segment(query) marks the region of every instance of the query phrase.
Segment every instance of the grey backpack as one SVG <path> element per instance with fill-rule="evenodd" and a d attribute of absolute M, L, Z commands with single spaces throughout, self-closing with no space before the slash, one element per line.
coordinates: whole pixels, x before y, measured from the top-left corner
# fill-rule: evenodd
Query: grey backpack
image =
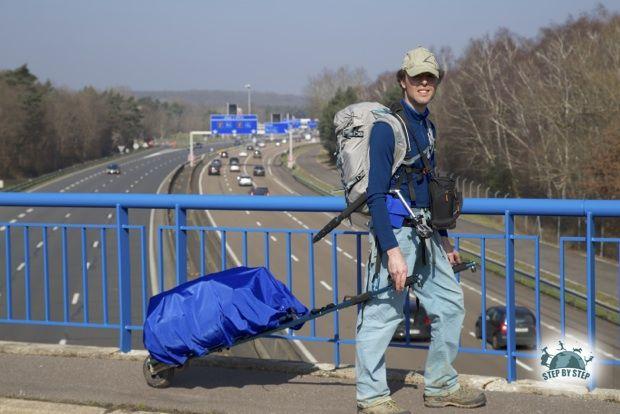
<path fill-rule="evenodd" d="M 388 107 L 376 102 L 363 102 L 350 105 L 338 112 L 334 118 L 334 123 L 337 140 L 336 165 L 341 175 L 341 179 L 348 206 L 359 204 L 359 206 L 354 210 L 368 215 L 369 211 L 365 201 L 365 194 L 368 184 L 369 160 L 369 145 L 371 129 L 376 122 L 385 122 L 391 126 L 395 136 L 394 159 L 391 174 L 392 176 L 401 164 L 410 148 L 403 120 L 398 118 Z"/>

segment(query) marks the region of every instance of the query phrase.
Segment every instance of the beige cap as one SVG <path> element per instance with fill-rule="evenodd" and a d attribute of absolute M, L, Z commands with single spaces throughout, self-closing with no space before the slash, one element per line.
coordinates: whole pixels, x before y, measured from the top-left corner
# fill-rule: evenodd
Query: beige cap
<path fill-rule="evenodd" d="M 424 47 L 420 46 L 407 52 L 404 57 L 401 69 L 405 70 L 408 75 L 412 77 L 427 72 L 440 79 L 440 69 L 434 54 Z"/>

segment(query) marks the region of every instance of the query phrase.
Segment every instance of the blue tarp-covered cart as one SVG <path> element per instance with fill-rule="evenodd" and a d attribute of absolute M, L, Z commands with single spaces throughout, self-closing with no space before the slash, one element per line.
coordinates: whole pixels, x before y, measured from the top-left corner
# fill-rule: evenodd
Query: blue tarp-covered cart
<path fill-rule="evenodd" d="M 253 268 L 238 267 L 201 277 L 154 296 L 150 299 L 143 334 L 144 344 L 149 353 L 143 364 L 143 372 L 148 385 L 157 388 L 168 387 L 176 369 L 185 366 L 189 359 L 206 355 L 289 328 L 300 329 L 305 322 L 345 308 L 365 302 L 376 295 L 391 288 L 391 286 L 378 290 L 351 297 L 347 297 L 339 304 L 330 303 L 324 307 L 310 310 L 299 301 L 284 284 L 279 281 L 264 267 Z M 473 262 L 461 265 L 462 269 L 473 266 Z M 406 285 L 413 283 L 413 277 L 408 277 Z"/>

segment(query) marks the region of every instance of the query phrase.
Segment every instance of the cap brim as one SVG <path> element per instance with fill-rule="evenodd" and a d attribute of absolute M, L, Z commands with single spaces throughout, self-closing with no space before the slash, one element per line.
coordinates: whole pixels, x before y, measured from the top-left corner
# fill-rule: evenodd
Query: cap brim
<path fill-rule="evenodd" d="M 415 67 L 411 68 L 405 69 L 406 73 L 411 77 L 413 77 L 423 73 L 429 73 L 436 77 L 437 78 L 439 78 L 439 71 L 434 67 L 430 65 L 416 65 Z"/>

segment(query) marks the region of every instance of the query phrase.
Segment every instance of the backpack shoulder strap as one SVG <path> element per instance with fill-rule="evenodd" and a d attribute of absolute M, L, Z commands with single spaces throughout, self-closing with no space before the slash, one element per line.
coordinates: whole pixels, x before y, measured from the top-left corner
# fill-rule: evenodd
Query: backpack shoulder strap
<path fill-rule="evenodd" d="M 434 144 L 434 136 L 432 139 L 429 135 L 429 141 L 430 145 L 426 149 L 422 150 L 414 134 L 412 138 L 415 145 L 418 151 L 419 157 L 415 156 L 408 160 L 407 160 L 409 165 L 419 158 L 422 160 L 426 172 L 431 173 L 433 170 L 429 160 L 431 151 L 433 150 Z M 404 122 L 404 109 L 401 102 L 396 103 L 391 105 L 390 110 Z"/>

